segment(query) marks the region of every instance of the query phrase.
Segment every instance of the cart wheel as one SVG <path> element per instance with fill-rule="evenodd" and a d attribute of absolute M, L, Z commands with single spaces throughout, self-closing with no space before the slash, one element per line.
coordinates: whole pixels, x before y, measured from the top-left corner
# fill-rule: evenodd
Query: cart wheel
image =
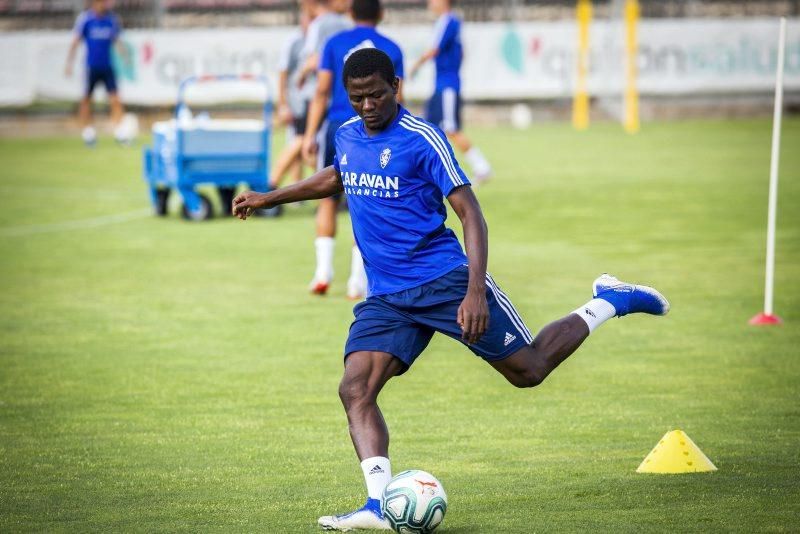
<path fill-rule="evenodd" d="M 254 214 L 259 217 L 272 218 L 278 217 L 282 215 L 283 209 L 283 205 L 279 205 L 272 208 L 266 209 L 258 209 L 254 211 Z"/>
<path fill-rule="evenodd" d="M 194 212 L 190 212 L 187 208 L 185 204 L 182 207 L 182 215 L 184 219 L 195 221 L 199 221 L 211 219 L 213 215 L 212 205 L 208 197 L 202 194 L 199 194 L 201 202 L 200 209 Z"/>
<path fill-rule="evenodd" d="M 236 187 L 218 187 L 218 191 L 221 205 L 222 212 L 222 216 L 232 216 L 232 203 L 235 196 L 236 191 Z"/>
<path fill-rule="evenodd" d="M 168 201 L 170 193 L 170 189 L 165 188 L 163 189 L 158 189 L 156 192 L 156 197 L 155 214 L 162 217 L 167 215 L 168 205 Z"/>

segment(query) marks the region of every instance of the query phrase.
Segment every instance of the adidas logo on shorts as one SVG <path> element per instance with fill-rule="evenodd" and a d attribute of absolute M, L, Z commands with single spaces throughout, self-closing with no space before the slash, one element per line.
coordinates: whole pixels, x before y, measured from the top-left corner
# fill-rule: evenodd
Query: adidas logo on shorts
<path fill-rule="evenodd" d="M 516 336 L 512 334 L 507 332 L 505 335 L 504 344 L 504 346 L 508 346 L 511 343 L 516 339 Z"/>

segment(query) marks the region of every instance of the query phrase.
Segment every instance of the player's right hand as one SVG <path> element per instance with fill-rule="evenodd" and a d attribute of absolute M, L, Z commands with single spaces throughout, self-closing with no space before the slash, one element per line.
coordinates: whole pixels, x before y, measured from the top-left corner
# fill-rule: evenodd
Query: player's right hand
<path fill-rule="evenodd" d="M 280 125 L 290 125 L 293 119 L 293 116 L 287 104 L 283 104 L 279 106 L 277 115 Z"/>
<path fill-rule="evenodd" d="M 67 78 L 71 78 L 72 76 L 72 67 L 71 65 L 67 65 L 65 68 L 64 73 Z"/>
<path fill-rule="evenodd" d="M 308 165 L 313 167 L 316 166 L 316 160 L 318 149 L 318 145 L 314 135 L 306 134 L 303 139 L 302 152 L 302 156 L 304 160 Z"/>
<path fill-rule="evenodd" d="M 233 200 L 232 207 L 232 214 L 242 220 L 246 220 L 253 213 L 255 209 L 259 209 L 265 207 L 265 203 L 263 201 L 263 194 L 253 191 L 245 191 L 236 196 Z"/>

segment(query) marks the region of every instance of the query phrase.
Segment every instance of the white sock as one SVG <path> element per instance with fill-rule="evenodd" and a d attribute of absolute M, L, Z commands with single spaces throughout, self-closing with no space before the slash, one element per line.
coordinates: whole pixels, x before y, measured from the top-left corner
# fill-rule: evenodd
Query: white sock
<path fill-rule="evenodd" d="M 573 312 L 582 318 L 587 324 L 591 333 L 598 327 L 606 321 L 616 315 L 616 311 L 613 305 L 606 300 L 595 298 Z"/>
<path fill-rule="evenodd" d="M 491 166 L 477 146 L 472 146 L 465 154 L 465 156 L 476 176 L 487 177 L 491 172 Z"/>
<path fill-rule="evenodd" d="M 84 142 L 93 142 L 96 138 L 96 132 L 93 126 L 85 126 L 82 131 L 82 138 Z"/>
<path fill-rule="evenodd" d="M 361 466 L 366 483 L 369 498 L 381 500 L 383 491 L 391 479 L 391 472 L 390 459 L 378 456 L 365 459 L 361 462 Z"/>
<path fill-rule="evenodd" d="M 352 249 L 350 277 L 348 281 L 348 291 L 358 292 L 363 295 L 366 291 L 367 285 L 367 279 L 362 256 L 357 246 L 353 245 Z"/>
<path fill-rule="evenodd" d="M 317 264 L 314 278 L 318 281 L 330 282 L 333 277 L 333 260 L 335 239 L 331 237 L 316 237 L 315 242 L 316 256 Z"/>

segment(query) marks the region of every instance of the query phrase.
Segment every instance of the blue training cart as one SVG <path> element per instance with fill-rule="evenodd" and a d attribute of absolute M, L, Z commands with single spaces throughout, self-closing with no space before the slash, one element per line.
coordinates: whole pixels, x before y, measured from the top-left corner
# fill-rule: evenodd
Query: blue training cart
<path fill-rule="evenodd" d="M 205 220 L 214 216 L 210 199 L 196 190 L 199 185 L 215 185 L 220 193 L 223 215 L 228 213 L 233 196 L 239 184 L 245 184 L 253 191 L 268 192 L 268 175 L 272 106 L 267 77 L 255 76 L 222 75 L 186 78 L 179 86 L 174 119 L 155 123 L 152 130 L 153 144 L 143 148 L 143 175 L 149 189 L 155 213 L 160 216 L 166 215 L 170 191 L 177 190 L 183 201 L 183 216 L 190 220 Z M 212 119 L 206 112 L 193 116 L 186 102 L 186 91 L 192 86 L 216 82 L 238 82 L 263 85 L 264 91 L 262 119 Z"/>

